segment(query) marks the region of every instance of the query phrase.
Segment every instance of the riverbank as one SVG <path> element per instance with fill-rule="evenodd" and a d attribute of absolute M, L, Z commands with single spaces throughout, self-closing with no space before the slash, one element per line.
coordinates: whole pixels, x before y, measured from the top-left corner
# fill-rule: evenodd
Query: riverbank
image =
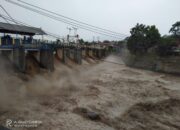
<path fill-rule="evenodd" d="M 136 55 L 132 54 L 127 50 L 129 49 L 124 48 L 122 52 L 121 51 L 122 58 L 124 62 L 126 65 L 131 67 L 143 69 L 148 70 L 159 72 L 167 73 L 172 74 L 180 75 L 180 56 L 167 56 L 161 57 L 163 56 L 157 56 L 157 54 L 150 52 L 146 53 L 142 55 Z"/>

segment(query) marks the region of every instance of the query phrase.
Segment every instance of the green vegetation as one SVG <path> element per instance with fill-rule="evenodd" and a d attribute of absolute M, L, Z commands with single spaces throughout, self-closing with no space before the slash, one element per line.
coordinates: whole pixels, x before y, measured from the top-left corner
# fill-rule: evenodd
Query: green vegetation
<path fill-rule="evenodd" d="M 142 24 L 138 24 L 133 28 L 132 28 L 130 32 L 131 34 L 131 35 L 128 40 L 128 49 L 129 49 L 131 53 L 136 54 L 140 54 L 145 53 L 149 50 L 148 49 L 159 43 L 160 39 L 160 34 L 158 30 L 155 26 L 147 26 Z"/>
<path fill-rule="evenodd" d="M 176 54 L 178 54 L 174 51 L 177 50 L 178 44 L 180 44 L 178 41 L 180 40 L 180 22 L 175 22 L 177 23 L 173 24 L 171 30 L 170 28 L 170 33 L 172 33 L 172 35 L 168 36 L 163 36 L 162 38 L 158 30 L 155 25 L 149 26 L 147 26 L 142 24 L 138 24 L 130 30 L 131 35 L 128 39 L 127 44 L 127 46 L 131 53 L 136 55 L 141 54 L 139 55 L 147 53 L 150 49 L 155 51 L 158 55 L 162 56 L 166 56 Z"/>
<path fill-rule="evenodd" d="M 79 44 L 82 45 L 85 43 L 83 39 L 79 39 Z"/>
<path fill-rule="evenodd" d="M 172 27 L 169 32 L 173 34 L 173 36 L 179 39 L 180 37 L 180 21 L 176 22 L 176 23 L 172 25 Z"/>
<path fill-rule="evenodd" d="M 156 51 L 159 56 L 166 56 L 173 55 L 173 48 L 176 48 L 177 47 L 176 40 L 171 36 L 163 36 L 161 39 L 161 41 L 159 45 L 158 43 L 157 50 Z"/>

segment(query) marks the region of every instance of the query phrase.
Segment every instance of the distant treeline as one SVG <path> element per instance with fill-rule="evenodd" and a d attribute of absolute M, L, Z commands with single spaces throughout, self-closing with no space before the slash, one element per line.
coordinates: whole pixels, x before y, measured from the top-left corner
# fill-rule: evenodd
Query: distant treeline
<path fill-rule="evenodd" d="M 157 29 L 155 25 L 149 26 L 147 26 L 143 24 L 138 24 L 130 30 L 131 36 L 127 38 L 126 37 L 127 45 L 127 46 L 129 50 L 132 54 L 139 55 L 144 54 L 149 52 L 153 52 L 158 53 L 156 54 L 160 56 L 179 55 L 180 53 L 180 21 L 179 21 L 172 25 L 172 26 L 169 31 L 171 35 L 169 35 L 161 36 L 158 29 Z"/>

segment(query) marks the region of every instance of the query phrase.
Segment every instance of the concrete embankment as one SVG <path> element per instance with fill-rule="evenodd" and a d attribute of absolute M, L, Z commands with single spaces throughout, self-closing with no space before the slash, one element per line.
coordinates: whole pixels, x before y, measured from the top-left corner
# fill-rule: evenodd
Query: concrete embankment
<path fill-rule="evenodd" d="M 176 74 L 180 74 L 180 56 L 172 56 L 162 57 L 155 55 L 157 54 L 149 53 L 141 55 L 134 55 L 130 53 L 127 49 L 124 49 L 121 54 L 122 54 L 123 61 L 124 61 L 126 65 L 132 67 L 145 69 L 154 71 L 167 73 Z"/>

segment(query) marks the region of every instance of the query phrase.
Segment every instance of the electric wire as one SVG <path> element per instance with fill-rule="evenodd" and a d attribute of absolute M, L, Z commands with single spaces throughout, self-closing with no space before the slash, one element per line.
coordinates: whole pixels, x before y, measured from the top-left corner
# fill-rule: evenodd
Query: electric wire
<path fill-rule="evenodd" d="M 95 26 L 88 24 L 84 22 L 79 21 L 68 17 L 57 13 L 52 11 L 50 11 L 48 10 L 35 5 L 25 2 L 21 0 L 16 0 L 24 4 L 28 5 L 32 7 L 37 8 L 41 10 L 45 11 L 52 14 L 65 18 L 78 23 L 83 24 L 87 26 L 88 26 L 99 29 L 100 30 L 102 30 L 106 32 L 111 32 L 112 34 L 119 35 L 128 36 L 125 34 L 119 33 L 109 30 L 105 29 Z"/>
<path fill-rule="evenodd" d="M 81 25 L 76 24 L 66 20 L 62 19 L 61 19 L 58 17 L 45 13 L 41 11 L 39 11 L 37 10 L 24 5 L 14 2 L 10 0 L 5 0 L 7 1 L 18 6 L 29 10 L 42 15 L 50 18 L 64 23 L 69 24 L 76 27 L 83 29 L 88 31 L 97 33 L 103 35 L 119 39 L 121 38 L 119 37 L 105 33 L 101 32 L 97 30 L 88 28 Z"/>
<path fill-rule="evenodd" d="M 1 4 L 0 6 L 4 11 L 12 20 L 15 24 L 17 24 L 12 17 Z"/>

